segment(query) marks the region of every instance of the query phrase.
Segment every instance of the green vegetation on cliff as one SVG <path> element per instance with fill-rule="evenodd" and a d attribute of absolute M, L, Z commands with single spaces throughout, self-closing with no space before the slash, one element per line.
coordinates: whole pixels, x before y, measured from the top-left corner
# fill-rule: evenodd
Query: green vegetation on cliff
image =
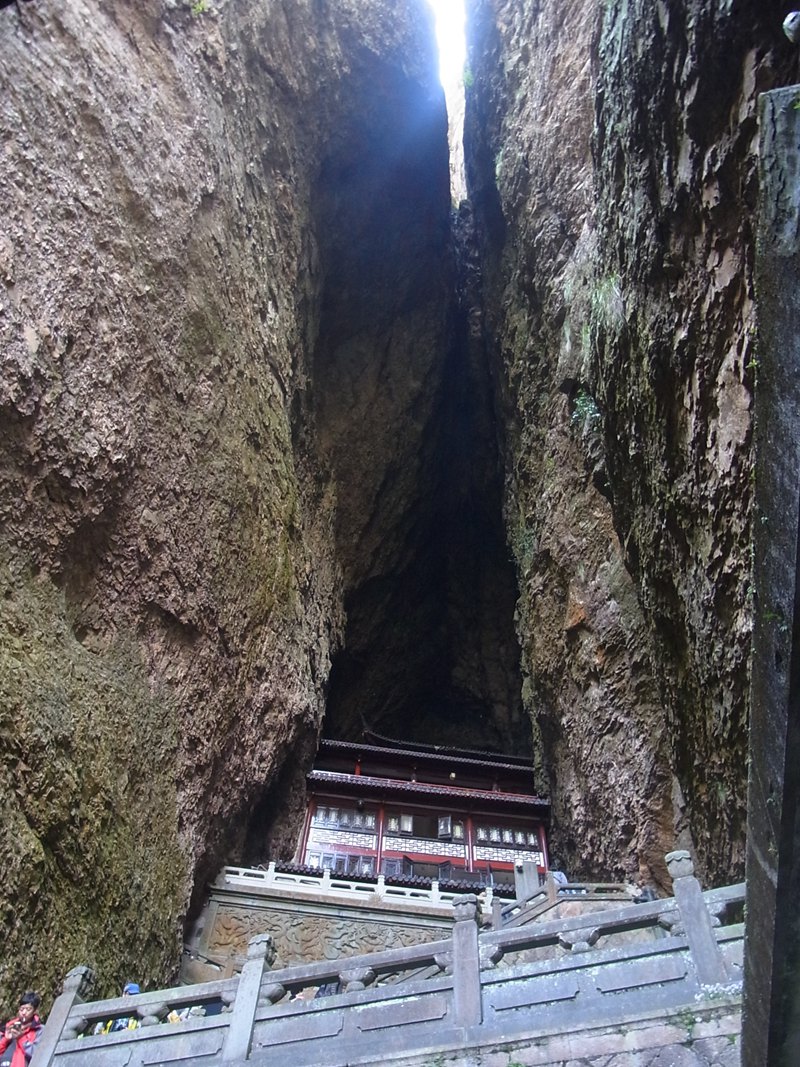
<path fill-rule="evenodd" d="M 179 921 L 187 877 L 186 862 L 177 838 L 176 796 L 173 778 L 176 744 L 175 714 L 169 694 L 151 686 L 145 665 L 131 636 L 119 634 L 105 649 L 88 650 L 73 635 L 62 592 L 47 578 L 17 575 L 13 586 L 5 566 L 0 621 L 0 734 L 2 738 L 0 846 L 5 861 L 0 899 L 3 959 L 0 965 L 0 1003 L 10 1007 L 22 988 L 38 987 L 48 1002 L 68 968 L 83 962 L 98 971 L 98 993 L 115 994 L 126 976 L 160 982 L 178 964 Z"/>

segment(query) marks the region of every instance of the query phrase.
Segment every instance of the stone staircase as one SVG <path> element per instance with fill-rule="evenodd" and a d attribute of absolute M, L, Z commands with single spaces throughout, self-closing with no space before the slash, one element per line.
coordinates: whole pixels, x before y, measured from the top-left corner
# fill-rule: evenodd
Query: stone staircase
<path fill-rule="evenodd" d="M 50 1016 L 31 1067 L 177 1067 L 188 1064 L 290 1064 L 294 1067 L 340 1067 L 381 1063 L 420 1067 L 505 1067 L 560 1063 L 581 1057 L 588 1064 L 732 1065 L 737 1062 L 742 958 L 742 884 L 702 893 L 685 852 L 668 856 L 675 897 L 642 904 L 611 902 L 601 911 L 545 920 L 512 915 L 506 923 L 481 934 L 476 898 L 466 895 L 455 902 L 451 938 L 409 948 L 271 970 L 271 940 L 267 934 L 253 938 L 241 976 L 95 1003 L 84 1000 L 89 973 L 82 967 L 71 972 Z M 134 1013 L 140 1018 L 141 1028 L 102 1036 L 88 1036 L 97 1021 Z M 209 1014 L 173 1024 L 165 1021 L 170 1011 L 205 1005 Z M 307 1000 L 317 986 L 339 982 L 340 994 Z"/>

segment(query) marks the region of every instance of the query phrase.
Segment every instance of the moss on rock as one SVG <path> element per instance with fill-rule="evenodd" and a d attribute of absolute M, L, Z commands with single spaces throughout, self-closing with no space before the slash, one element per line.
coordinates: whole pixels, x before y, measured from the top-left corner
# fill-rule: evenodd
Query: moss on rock
<path fill-rule="evenodd" d="M 90 651 L 74 637 L 62 592 L 48 578 L 17 574 L 16 581 L 3 580 L 0 619 L 0 728 L 2 739 L 0 848 L 4 857 L 1 898 L 3 958 L 0 968 L 0 1000 L 9 1008 L 22 987 L 38 987 L 48 1000 L 69 968 L 86 962 L 97 970 L 100 994 L 113 995 L 127 975 L 146 983 L 160 981 L 178 965 L 179 923 L 187 883 L 187 859 L 178 841 L 174 768 L 177 739 L 174 701 L 162 687 L 152 687 L 133 635 L 119 634 L 103 651 Z"/>

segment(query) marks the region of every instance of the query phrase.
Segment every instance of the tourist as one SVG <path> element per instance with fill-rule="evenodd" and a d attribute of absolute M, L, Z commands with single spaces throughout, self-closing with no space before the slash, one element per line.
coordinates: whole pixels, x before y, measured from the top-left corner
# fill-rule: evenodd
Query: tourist
<path fill-rule="evenodd" d="M 96 1025 L 93 1031 L 94 1035 L 113 1033 L 138 1028 L 140 1024 L 139 1016 L 135 1015 L 125 1016 L 105 1021 L 99 1021 Z M 141 992 L 140 987 L 137 983 L 129 981 L 123 986 L 122 996 L 125 997 L 139 994 Z"/>
<path fill-rule="evenodd" d="M 316 990 L 314 994 L 314 999 L 316 999 L 339 994 L 342 990 L 341 981 L 337 979 L 321 984 Z"/>
<path fill-rule="evenodd" d="M 635 903 L 647 903 L 659 899 L 658 893 L 654 887 L 646 882 L 642 877 L 637 882 L 636 889 L 638 889 L 634 898 Z"/>
<path fill-rule="evenodd" d="M 551 861 L 552 865 L 549 870 L 549 872 L 557 886 L 568 885 L 568 880 L 564 871 L 560 869 L 560 862 L 555 857 L 551 857 Z"/>
<path fill-rule="evenodd" d="M 114 1019 L 110 1029 L 111 1033 L 138 1028 L 140 1024 L 139 1016 L 135 1014 L 130 1016 Z M 127 997 L 139 994 L 141 991 L 139 984 L 129 981 L 123 988 L 122 995 Z"/>
<path fill-rule="evenodd" d="M 166 1017 L 166 1021 L 172 1023 L 177 1023 L 203 1017 L 207 1014 L 205 1008 L 201 1005 L 185 1006 L 182 1010 L 172 1009 Z"/>
<path fill-rule="evenodd" d="M 37 1010 L 40 1004 L 40 996 L 33 991 L 27 991 L 20 1000 L 17 1015 L 6 1024 L 0 1042 L 0 1067 L 25 1067 L 30 1061 L 43 1028 Z"/>

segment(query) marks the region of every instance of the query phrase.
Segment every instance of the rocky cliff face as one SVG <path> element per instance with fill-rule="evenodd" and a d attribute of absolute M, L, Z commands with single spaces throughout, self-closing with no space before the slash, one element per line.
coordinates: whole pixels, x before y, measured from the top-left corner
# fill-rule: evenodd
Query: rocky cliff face
<path fill-rule="evenodd" d="M 571 871 L 641 871 L 662 880 L 661 855 L 677 843 L 693 845 L 707 880 L 724 880 L 741 873 L 744 835 L 747 664 L 749 645 L 750 410 L 753 386 L 751 221 L 755 202 L 755 100 L 758 92 L 791 75 L 792 53 L 780 36 L 781 6 L 644 3 L 522 3 L 476 0 L 472 5 L 472 87 L 467 100 L 467 164 L 482 240 L 485 334 L 494 364 L 505 436 L 506 518 L 521 585 L 517 627 L 523 654 L 526 703 L 539 733 L 552 787 L 557 840 Z"/>
<path fill-rule="evenodd" d="M 552 792 L 555 838 L 571 873 L 662 875 L 661 856 L 677 844 L 694 844 L 706 879 L 729 879 L 741 865 L 749 606 L 750 403 L 756 370 L 750 352 L 755 93 L 789 76 L 793 53 L 779 39 L 779 7 L 627 2 L 472 0 L 466 158 L 472 201 L 451 233 L 445 115 L 425 0 L 258 0 L 146 0 L 138 4 L 38 1 L 0 11 L 3 153 L 0 186 L 2 667 L 3 995 L 34 982 L 47 992 L 76 961 L 95 964 L 105 993 L 127 976 L 162 985 L 176 965 L 180 919 L 220 861 L 291 854 L 307 771 L 320 731 L 357 738 L 364 726 L 403 737 L 518 751 L 533 745 Z"/>
<path fill-rule="evenodd" d="M 34 981 L 47 991 L 77 960 L 96 964 L 106 993 L 126 976 L 163 984 L 176 963 L 180 915 L 210 870 L 239 847 L 255 810 L 262 841 L 286 848 L 322 720 L 331 656 L 343 639 L 345 593 L 385 566 L 398 566 L 397 496 L 413 496 L 445 344 L 448 208 L 446 126 L 426 9 L 419 4 L 185 3 L 170 0 L 104 5 L 37 3 L 0 11 L 4 167 L 0 175 L 3 363 L 0 496 L 4 569 L 2 628 L 4 993 Z M 376 423 L 386 439 L 369 446 Z"/>

